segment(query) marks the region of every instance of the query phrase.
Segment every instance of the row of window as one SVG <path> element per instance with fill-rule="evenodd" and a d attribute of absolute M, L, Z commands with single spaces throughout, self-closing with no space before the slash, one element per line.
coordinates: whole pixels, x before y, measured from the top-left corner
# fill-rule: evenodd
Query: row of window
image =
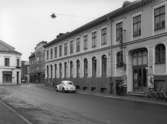
<path fill-rule="evenodd" d="M 4 66 L 8 66 L 9 68 L 10 64 L 10 58 L 4 58 Z M 19 67 L 20 65 L 20 59 L 16 59 L 16 66 Z"/>
<path fill-rule="evenodd" d="M 62 55 L 62 49 L 63 45 L 59 45 L 59 47 L 55 47 L 50 49 L 50 51 L 48 50 L 47 49 L 46 56 L 47 61 L 49 58 L 49 53 L 50 55 L 50 59 L 57 58 L 58 56 L 61 57 Z M 103 28 L 102 30 L 101 28 L 101 44 L 102 46 L 107 44 L 107 28 Z M 92 32 L 92 48 L 96 48 L 97 46 L 97 31 L 93 31 L 95 32 Z M 83 50 L 87 50 L 88 48 L 88 35 L 84 35 L 83 38 Z M 77 38 L 75 44 L 76 42 L 75 47 L 76 45 L 76 50 L 75 52 L 80 52 L 81 50 L 81 38 Z M 73 54 L 74 53 L 74 40 L 71 40 L 69 44 L 69 50 L 70 54 Z M 67 56 L 68 52 L 68 43 L 66 43 L 68 42 L 64 43 L 64 56 Z M 57 55 L 58 53 L 59 52 L 59 55 Z M 59 48 L 59 51 L 58 50 Z"/>
<path fill-rule="evenodd" d="M 165 29 L 165 5 L 161 6 L 157 8 L 154 9 L 154 31 L 157 31 Z M 139 14 L 133 17 L 133 38 L 140 37 L 141 35 L 141 14 Z M 123 22 L 120 22 L 116 24 L 116 41 L 122 42 L 123 38 Z"/>
<path fill-rule="evenodd" d="M 148 54 L 147 50 L 139 49 L 141 50 L 138 50 L 134 52 L 133 51 L 132 59 L 133 57 L 132 64 L 133 66 L 142 65 L 147 65 L 148 63 Z M 155 51 L 155 64 L 165 64 L 166 60 L 166 49 L 164 44 L 158 44 L 157 46 L 156 44 Z M 123 67 L 123 52 L 121 51 L 119 52 L 117 52 L 117 67 Z"/>
<path fill-rule="evenodd" d="M 63 64 L 62 66 L 63 63 L 58 63 L 60 64 L 56 64 L 48 66 L 47 67 L 47 79 L 49 76 L 49 70 L 50 72 L 50 78 L 53 78 L 53 68 L 55 73 L 55 78 L 57 78 L 57 74 L 56 76 L 58 68 L 57 66 L 59 66 L 59 78 L 62 78 L 62 74 L 63 72 L 62 68 Z M 102 77 L 106 77 L 107 73 L 107 59 L 106 55 L 104 55 L 101 57 L 102 65 L 101 64 L 102 72 Z M 92 77 L 96 77 L 97 75 L 96 76 L 97 72 L 97 61 L 96 57 L 92 57 Z M 88 63 L 88 59 L 85 58 L 83 62 L 84 72 L 84 77 L 88 77 L 88 67 L 89 69 Z M 80 76 L 80 71 L 81 65 L 80 60 L 77 60 L 76 63 L 76 77 L 79 78 Z M 74 69 L 74 65 L 73 61 L 70 61 L 69 66 L 70 72 L 69 70 L 70 76 L 70 78 L 73 78 L 73 74 L 74 70 L 72 69 Z M 68 69 L 67 65 L 68 66 L 67 62 L 64 62 L 64 78 L 67 78 L 67 67 Z"/>

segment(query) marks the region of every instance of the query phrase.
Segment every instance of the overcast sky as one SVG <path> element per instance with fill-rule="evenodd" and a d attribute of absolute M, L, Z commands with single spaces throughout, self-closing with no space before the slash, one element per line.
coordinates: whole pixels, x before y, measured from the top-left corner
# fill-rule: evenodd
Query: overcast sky
<path fill-rule="evenodd" d="M 36 44 L 41 41 L 50 41 L 54 39 L 58 33 L 71 31 L 80 26 L 107 13 L 120 7 L 124 0 L 0 0 L 0 39 L 15 47 L 18 51 L 22 53 L 22 60 L 28 60 L 29 55 L 33 52 Z M 57 17 L 54 19 L 50 18 L 51 13 L 56 13 Z M 131 0 L 129 1 L 135 1 Z"/>

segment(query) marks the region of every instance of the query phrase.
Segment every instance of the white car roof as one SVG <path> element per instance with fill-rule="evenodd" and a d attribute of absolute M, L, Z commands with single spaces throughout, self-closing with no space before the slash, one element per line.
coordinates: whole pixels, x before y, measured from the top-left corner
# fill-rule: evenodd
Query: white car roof
<path fill-rule="evenodd" d="M 60 82 L 62 83 L 74 83 L 72 81 L 64 80 L 62 81 Z"/>

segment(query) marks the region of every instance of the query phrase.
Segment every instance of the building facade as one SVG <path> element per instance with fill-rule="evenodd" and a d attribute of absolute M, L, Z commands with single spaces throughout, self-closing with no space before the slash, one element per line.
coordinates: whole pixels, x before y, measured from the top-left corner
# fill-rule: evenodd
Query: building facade
<path fill-rule="evenodd" d="M 167 62 L 166 60 L 167 56 L 166 52 L 167 42 L 167 0 L 138 0 L 133 2 L 124 2 L 122 7 L 91 22 L 71 32 L 63 34 L 63 35 L 50 42 L 46 46 L 45 58 L 46 62 L 45 69 L 45 77 L 50 83 L 59 80 L 66 79 L 73 80 L 77 87 L 85 90 L 115 93 L 117 92 L 117 87 L 124 85 L 127 89 L 127 93 L 136 92 L 144 92 L 148 87 L 161 88 L 167 88 Z"/>
<path fill-rule="evenodd" d="M 6 43 L 2 41 L 0 41 L 0 85 L 6 85 L 17 84 L 21 84 L 21 62 L 20 64 L 21 57 L 21 53 L 16 51 L 15 48 Z"/>
<path fill-rule="evenodd" d="M 45 61 L 44 57 L 45 55 L 45 51 L 44 46 L 48 43 L 44 41 L 43 41 L 41 42 L 40 42 L 36 45 L 35 50 L 30 56 L 29 59 L 30 68 L 29 66 L 30 75 L 30 82 L 35 83 L 43 83 L 45 75 Z"/>

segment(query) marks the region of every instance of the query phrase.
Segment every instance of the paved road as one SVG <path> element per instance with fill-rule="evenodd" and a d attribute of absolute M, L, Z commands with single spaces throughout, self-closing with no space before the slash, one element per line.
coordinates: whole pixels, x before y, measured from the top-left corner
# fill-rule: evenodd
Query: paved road
<path fill-rule="evenodd" d="M 0 124 L 26 124 L 25 121 L 24 121 L 16 115 L 17 114 L 13 112 L 0 101 Z"/>
<path fill-rule="evenodd" d="M 163 106 L 143 103 L 129 102 L 131 101 L 116 100 L 109 98 L 77 94 L 58 93 L 54 90 L 33 85 L 26 85 L 22 86 L 3 87 L 9 92 L 6 98 L 11 103 L 17 105 L 18 101 L 23 101 L 20 103 L 26 103 L 27 105 L 31 105 L 35 106 L 32 110 L 30 114 L 40 123 L 49 124 L 167 124 L 167 107 Z M 38 108 L 39 109 L 35 109 L 35 107 Z M 22 112 L 24 115 L 23 111 Z"/>

